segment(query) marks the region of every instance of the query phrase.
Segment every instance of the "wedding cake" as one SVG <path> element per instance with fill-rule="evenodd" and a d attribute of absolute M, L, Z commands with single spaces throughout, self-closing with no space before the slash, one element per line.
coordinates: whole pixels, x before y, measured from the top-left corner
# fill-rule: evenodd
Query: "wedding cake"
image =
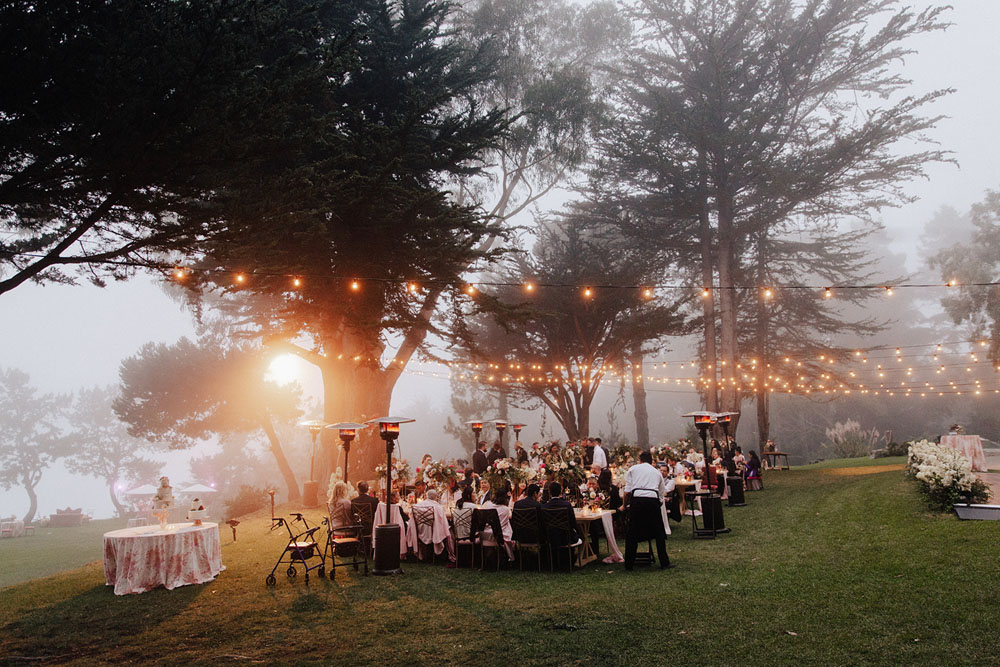
<path fill-rule="evenodd" d="M 197 524 L 208 516 L 207 510 L 198 497 L 192 500 L 191 506 L 187 514 L 187 519 L 193 521 Z"/>
<path fill-rule="evenodd" d="M 169 482 L 169 478 L 165 476 L 160 478 L 160 484 L 153 498 L 153 508 L 157 510 L 164 510 L 172 508 L 174 504 L 173 492 Z"/>

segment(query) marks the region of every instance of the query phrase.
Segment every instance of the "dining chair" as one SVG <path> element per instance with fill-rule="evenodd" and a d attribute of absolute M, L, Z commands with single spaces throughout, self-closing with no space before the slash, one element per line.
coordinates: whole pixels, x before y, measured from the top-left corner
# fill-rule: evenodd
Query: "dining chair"
<path fill-rule="evenodd" d="M 570 517 L 573 510 L 569 508 L 543 508 L 540 509 L 546 542 L 548 546 L 550 564 L 550 572 L 554 570 L 554 555 L 553 550 L 559 551 L 566 550 L 569 555 L 569 568 L 571 572 L 576 555 L 576 547 L 583 544 L 573 544 L 578 540 L 573 533 L 572 524 Z"/>
<path fill-rule="evenodd" d="M 494 508 L 489 509 L 474 509 L 472 520 L 472 535 L 480 545 L 481 555 L 481 571 L 485 566 L 485 548 L 491 548 L 496 550 L 496 570 L 499 571 L 500 567 L 501 554 L 505 543 L 497 510 Z M 484 538 L 483 533 L 488 526 L 491 536 Z"/>
<path fill-rule="evenodd" d="M 436 560 L 436 550 L 433 541 L 433 535 L 435 523 L 435 515 L 433 507 L 419 507 L 413 506 L 411 511 L 416 527 L 417 554 L 419 558 L 423 559 L 422 552 L 428 545 L 431 550 L 431 560 L 433 564 Z M 424 527 L 428 528 L 431 535 L 431 542 L 424 542 L 421 538 L 421 532 Z"/>
<path fill-rule="evenodd" d="M 452 517 L 456 548 L 456 566 L 461 568 L 461 554 L 463 545 L 468 547 L 472 555 L 472 562 L 470 566 L 474 568 L 476 540 L 472 533 L 472 519 L 475 508 L 468 505 L 468 507 L 455 507 L 452 512 Z"/>
<path fill-rule="evenodd" d="M 518 555 L 519 567 L 523 572 L 523 550 L 534 551 L 537 556 L 538 571 L 541 572 L 542 534 L 538 508 L 516 508 L 512 510 L 511 516 L 512 536 Z"/>

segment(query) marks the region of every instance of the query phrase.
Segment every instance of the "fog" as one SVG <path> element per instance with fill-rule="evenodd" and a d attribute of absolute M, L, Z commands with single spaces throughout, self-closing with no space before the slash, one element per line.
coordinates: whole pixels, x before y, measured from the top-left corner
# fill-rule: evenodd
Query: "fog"
<path fill-rule="evenodd" d="M 918 93 L 951 86 L 957 92 L 935 103 L 930 112 L 947 116 L 932 133 L 932 138 L 952 153 L 959 165 L 930 164 L 927 179 L 906 186 L 917 201 L 904 207 L 883 212 L 889 253 L 905 254 L 906 270 L 915 274 L 925 266 L 918 249 L 925 226 L 941 207 L 949 206 L 964 214 L 988 189 L 1000 187 L 1000 166 L 995 155 L 1000 143 L 1000 127 L 996 120 L 1000 68 L 995 31 L 1000 22 L 1000 3 L 990 0 L 960 0 L 948 17 L 954 24 L 947 32 L 924 36 L 909 42 L 918 52 L 909 57 L 904 70 Z M 173 342 L 183 336 L 195 337 L 191 314 L 162 290 L 155 279 L 143 275 L 99 289 L 83 281 L 78 285 L 24 285 L 0 297 L 3 319 L 0 329 L 0 365 L 27 371 L 33 385 L 45 392 L 68 393 L 81 388 L 118 382 L 119 363 L 149 341 Z M 400 442 L 404 455 L 413 462 L 425 451 L 435 456 L 459 456 L 461 446 L 441 429 L 450 411 L 450 387 L 441 366 L 413 363 L 410 370 L 441 374 L 437 377 L 409 372 L 402 376 L 393 395 L 392 412 L 418 418 L 416 423 L 405 427 Z M 69 474 L 58 464 L 45 473 L 38 487 L 40 517 L 66 506 L 81 507 L 101 518 L 114 513 L 103 481 Z M 685 427 L 677 415 L 698 405 L 694 392 L 674 393 L 653 390 L 648 399 L 653 441 L 683 434 Z M 164 472 L 179 481 L 195 481 L 188 471 L 188 460 L 214 448 L 210 442 L 193 449 L 155 455 L 166 462 Z M 616 396 L 616 386 L 604 387 L 592 412 L 592 433 L 608 429 L 605 415 Z M 29 504 L 23 488 L 0 491 L 0 515 L 23 514 Z M 320 396 L 318 371 L 303 362 L 293 369 L 308 398 Z M 935 295 L 900 294 L 914 308 L 914 318 L 935 312 Z M 522 440 L 538 440 L 539 413 L 513 412 L 511 416 L 529 423 Z M 556 208 L 567 199 L 566 193 L 556 193 L 547 200 L 546 208 Z M 620 416 L 618 427 L 634 435 L 630 414 Z M 300 433 L 292 447 L 308 449 L 308 433 Z M 665 359 L 684 359 L 690 352 L 683 350 L 660 356 Z M 896 267 L 889 266 L 886 274 L 896 274 Z M 554 437 L 563 436 L 555 425 Z M 549 414 L 549 429 L 555 422 Z"/>

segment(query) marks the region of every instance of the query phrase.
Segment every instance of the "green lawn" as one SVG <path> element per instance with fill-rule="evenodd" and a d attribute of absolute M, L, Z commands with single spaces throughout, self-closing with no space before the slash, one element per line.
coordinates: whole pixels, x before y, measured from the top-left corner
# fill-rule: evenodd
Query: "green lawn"
<path fill-rule="evenodd" d="M 574 574 L 485 573 L 406 563 L 406 575 L 389 578 L 361 577 L 340 569 L 337 581 L 288 582 L 283 576 L 271 590 L 262 583 L 284 541 L 278 533 L 268 533 L 266 516 L 251 517 L 239 526 L 239 542 L 224 534 L 223 560 L 228 569 L 212 584 L 117 598 L 104 584 L 101 564 L 0 590 L 0 661 L 17 662 L 16 656 L 97 662 L 158 660 L 173 663 L 322 661 L 337 664 L 659 665 L 672 663 L 729 664 L 996 664 L 995 628 L 1000 622 L 997 523 L 964 521 L 926 511 L 913 485 L 897 470 L 879 472 L 877 466 L 901 464 L 899 458 L 815 466 L 765 474 L 765 491 L 748 494 L 749 507 L 726 509 L 726 521 L 734 531 L 716 540 L 693 541 L 688 523 L 676 527 L 668 545 L 677 569 L 624 571 L 622 566 L 595 565 Z"/>
<path fill-rule="evenodd" d="M 35 535 L 0 540 L 0 562 L 3 566 L 0 570 L 0 588 L 71 569 L 77 568 L 102 558 L 103 550 L 102 536 L 105 532 L 125 527 L 127 522 L 123 519 L 110 519 L 89 522 L 79 527 L 36 527 Z"/>

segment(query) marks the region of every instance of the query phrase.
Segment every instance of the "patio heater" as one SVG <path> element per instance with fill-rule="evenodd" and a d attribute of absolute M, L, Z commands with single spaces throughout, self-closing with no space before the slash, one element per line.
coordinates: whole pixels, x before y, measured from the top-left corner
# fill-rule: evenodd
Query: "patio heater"
<path fill-rule="evenodd" d="M 695 538 L 714 537 L 718 534 L 731 531 L 724 524 L 721 496 L 713 493 L 709 490 L 697 493 L 701 498 L 703 522 L 703 528 L 698 528 L 695 513 L 692 512 L 693 535 Z M 682 415 L 686 417 L 693 417 L 695 426 L 698 430 L 703 443 L 703 454 L 705 463 L 706 479 L 708 478 L 709 453 L 708 444 L 708 430 L 717 422 L 720 415 L 716 413 L 704 411 L 699 411 Z"/>
<path fill-rule="evenodd" d="M 510 425 L 513 430 L 515 434 L 515 440 L 519 442 L 520 433 L 525 425 L 526 424 L 520 423 L 514 423 Z"/>
<path fill-rule="evenodd" d="M 400 533 L 400 526 L 392 521 L 391 511 L 392 455 L 396 440 L 399 435 L 400 423 L 412 423 L 414 419 L 402 417 L 385 417 L 367 421 L 379 426 L 379 434 L 386 444 L 386 478 L 385 523 L 374 526 L 375 548 L 373 574 L 382 576 L 387 575 L 402 574 L 399 555 Z"/>
<path fill-rule="evenodd" d="M 729 507 L 746 506 L 746 501 L 741 478 L 727 478 L 727 483 L 729 486 Z M 726 448 L 727 452 L 729 448 L 729 426 L 731 422 L 731 418 L 741 414 L 737 412 L 724 412 L 717 415 L 717 422 L 722 428 L 726 442 Z M 733 444 L 735 447 L 735 439 Z"/>
<path fill-rule="evenodd" d="M 475 446 L 474 451 L 478 451 L 480 442 L 479 437 L 482 431 L 483 427 L 483 420 L 479 419 L 474 419 L 465 423 L 470 426 L 474 434 L 475 440 Z"/>
<path fill-rule="evenodd" d="M 504 436 L 508 423 L 506 420 L 498 419 L 500 420 L 493 420 L 493 423 L 498 433 L 499 438 L 501 445 L 502 450 L 506 453 L 506 449 L 504 441 Z"/>
<path fill-rule="evenodd" d="M 344 461 L 343 474 L 345 482 L 349 482 L 349 475 L 348 471 L 350 443 L 355 439 L 357 431 L 368 427 L 368 424 L 349 422 L 342 422 L 328 425 L 325 428 L 338 430 L 338 434 L 344 450 Z"/>
<path fill-rule="evenodd" d="M 308 428 L 312 437 L 312 452 L 310 462 L 310 468 L 309 481 L 306 481 L 303 486 L 303 505 L 307 508 L 314 508 L 318 506 L 318 493 L 319 483 L 314 478 L 314 466 L 316 449 L 318 436 L 327 425 L 326 422 L 318 420 L 310 420 L 299 423 L 299 426 L 303 426 Z"/>

